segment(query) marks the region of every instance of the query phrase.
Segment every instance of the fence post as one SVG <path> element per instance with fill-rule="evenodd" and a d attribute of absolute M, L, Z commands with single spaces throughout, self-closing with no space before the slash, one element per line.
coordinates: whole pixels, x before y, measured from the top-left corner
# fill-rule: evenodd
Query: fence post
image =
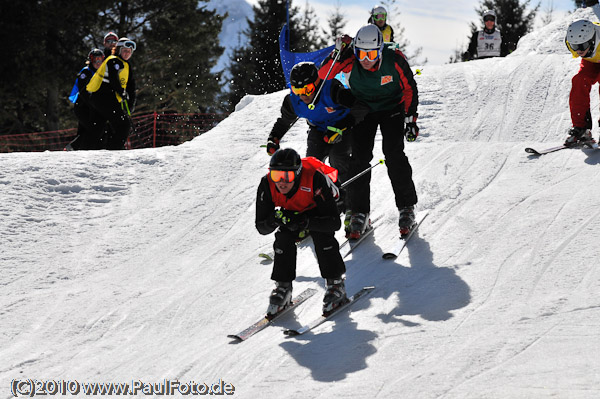
<path fill-rule="evenodd" d="M 153 148 L 156 148 L 156 135 L 157 117 L 157 113 L 155 110 L 153 114 L 154 119 L 153 124 Z"/>

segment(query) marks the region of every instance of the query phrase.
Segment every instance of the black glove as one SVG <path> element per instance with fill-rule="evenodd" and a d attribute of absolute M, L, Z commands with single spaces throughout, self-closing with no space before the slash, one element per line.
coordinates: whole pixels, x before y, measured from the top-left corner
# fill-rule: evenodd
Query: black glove
<path fill-rule="evenodd" d="M 270 156 L 274 154 L 280 147 L 279 143 L 280 139 L 276 137 L 272 136 L 269 136 L 266 148 L 267 152 Z"/>
<path fill-rule="evenodd" d="M 410 142 L 414 142 L 417 138 L 419 133 L 419 129 L 416 123 L 418 115 L 419 114 L 415 114 L 410 116 L 405 117 L 405 128 L 404 133 L 407 141 Z"/>
<path fill-rule="evenodd" d="M 127 91 L 125 90 L 123 90 L 123 92 L 121 94 L 122 99 L 126 101 L 129 101 L 129 95 Z"/>
<path fill-rule="evenodd" d="M 307 214 L 286 210 L 279 210 L 275 212 L 275 223 L 280 226 L 282 226 L 293 232 L 299 232 L 307 229 L 309 220 Z"/>

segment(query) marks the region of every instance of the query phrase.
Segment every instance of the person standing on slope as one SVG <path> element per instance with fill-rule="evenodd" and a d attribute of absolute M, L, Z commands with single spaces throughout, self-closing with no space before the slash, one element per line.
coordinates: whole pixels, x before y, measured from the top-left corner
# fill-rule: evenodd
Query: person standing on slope
<path fill-rule="evenodd" d="M 115 33 L 111 31 L 107 33 L 104 37 L 103 42 L 105 59 L 113 54 L 113 50 L 116 46 L 117 42 L 119 38 L 116 33 Z"/>
<path fill-rule="evenodd" d="M 467 51 L 463 55 L 463 61 L 467 61 L 475 59 L 481 59 L 495 57 L 502 57 L 506 56 L 505 46 L 502 45 L 502 39 L 501 34 L 496 25 L 496 12 L 493 10 L 487 10 L 482 15 L 484 24 L 484 28 L 482 30 L 474 32 Z"/>
<path fill-rule="evenodd" d="M 387 24 L 387 10 L 383 6 L 377 5 L 371 10 L 371 14 L 368 23 L 377 25 L 381 31 L 385 42 L 394 42 L 394 31 L 392 27 Z"/>
<path fill-rule="evenodd" d="M 78 126 L 77 137 L 66 146 L 65 150 L 92 150 L 101 148 L 101 143 L 99 139 L 94 139 L 92 132 L 93 128 L 92 121 L 92 109 L 89 103 L 89 93 L 85 89 L 91 78 L 102 64 L 105 58 L 104 53 L 99 49 L 95 48 L 90 51 L 86 65 L 78 74 L 74 87 L 69 98 L 74 102 L 74 112 L 78 119 Z"/>
<path fill-rule="evenodd" d="M 572 125 L 569 130 L 565 145 L 573 145 L 579 142 L 594 141 L 592 137 L 592 118 L 590 108 L 590 92 L 593 84 L 600 82 L 600 24 L 585 20 L 579 20 L 574 22 L 568 27 L 565 39 L 565 43 L 574 58 L 582 57 L 578 73 L 572 79 L 572 84 L 569 96 L 569 103 Z M 600 5 L 596 4 L 593 8 L 596 14 L 600 19 Z"/>
<path fill-rule="evenodd" d="M 415 141 L 418 135 L 417 116 L 418 96 L 417 85 L 405 56 L 393 43 L 384 44 L 382 33 L 376 25 L 369 24 L 363 27 L 358 31 L 352 45 L 348 45 L 350 38 L 345 36 L 340 39 L 347 45 L 341 47 L 340 61 L 334 64 L 331 76 L 344 72 L 349 75 L 348 84 L 355 97 L 369 106 L 372 110 L 353 130 L 352 154 L 353 174 L 357 174 L 368 168 L 373 156 L 375 138 L 378 128 L 381 130 L 383 151 L 399 214 L 399 227 L 401 235 L 407 234 L 414 225 L 415 221 L 414 206 L 417 202 L 417 196 L 412 176 L 412 168 L 404 151 L 404 137 L 409 141 Z M 349 238 L 357 239 L 365 232 L 369 225 L 370 201 L 370 184 L 371 174 L 367 173 L 348 186 L 348 197 L 353 210 L 350 222 L 346 229 Z M 319 73 L 324 75 L 332 65 L 335 56 L 332 52 L 324 61 Z"/>
<path fill-rule="evenodd" d="M 328 312 L 346 301 L 346 294 L 344 281 L 345 265 L 339 251 L 339 244 L 333 234 L 340 229 L 341 223 L 335 199 L 339 193 L 332 179 L 337 179 L 337 170 L 312 157 L 302 159 L 294 149 L 281 149 L 274 153 L 270 161 L 269 173 L 261 179 L 257 192 L 255 225 L 260 234 L 267 235 L 276 230 L 274 246 L 274 263 L 271 279 L 275 281 L 276 287 L 271 293 L 267 316 L 273 316 L 290 305 L 292 297 L 292 283 L 296 276 L 297 241 L 300 233 L 309 230 L 313 240 L 316 255 L 322 277 L 326 279 L 327 287 L 323 302 L 323 314 Z"/>
<path fill-rule="evenodd" d="M 108 137 L 107 148 L 113 150 L 123 149 L 131 128 L 131 122 L 130 113 L 134 110 L 136 99 L 136 87 L 132 69 L 130 65 L 130 60 L 136 48 L 135 42 L 127 38 L 121 38 L 113 50 L 113 54 L 107 58 L 98 69 L 86 87 L 90 95 L 90 103 L 94 109 L 93 128 L 93 137 L 99 139 L 104 132 L 105 122 L 108 121 L 114 132 L 113 136 Z"/>

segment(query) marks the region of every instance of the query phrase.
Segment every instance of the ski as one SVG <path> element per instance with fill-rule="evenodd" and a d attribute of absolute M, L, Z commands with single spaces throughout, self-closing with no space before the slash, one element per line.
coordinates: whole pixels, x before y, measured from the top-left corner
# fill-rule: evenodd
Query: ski
<path fill-rule="evenodd" d="M 542 150 L 536 150 L 532 148 L 525 148 L 525 151 L 530 154 L 539 156 L 554 152 L 565 149 L 570 148 L 572 148 L 564 145 L 560 145 L 560 146 L 553 147 Z"/>
<path fill-rule="evenodd" d="M 384 253 L 382 256 L 383 259 L 393 259 L 397 258 L 402 251 L 406 246 L 408 242 L 428 215 L 428 211 L 421 216 L 419 215 L 418 221 L 415 221 L 409 233 L 400 237 L 399 241 L 397 241 L 394 247 L 389 251 Z"/>
<path fill-rule="evenodd" d="M 235 339 L 240 342 L 247 340 L 250 337 L 272 324 L 273 322 L 297 307 L 315 294 L 317 290 L 312 288 L 308 288 L 293 299 L 291 305 L 275 315 L 270 317 L 265 316 L 261 319 L 244 330 L 237 334 L 231 334 L 227 337 Z"/>
<path fill-rule="evenodd" d="M 573 145 L 568 146 L 563 144 L 563 145 L 552 147 L 542 150 L 536 150 L 532 148 L 525 148 L 526 152 L 533 155 L 539 156 L 554 152 L 565 149 L 573 148 L 586 149 L 593 149 L 595 150 L 599 148 L 598 143 L 594 140 L 589 141 L 579 142 Z"/>
<path fill-rule="evenodd" d="M 367 230 L 362 234 L 360 238 L 355 240 L 353 239 L 346 239 L 340 246 L 340 253 L 342 256 L 342 258 L 346 258 L 349 255 L 368 237 L 373 233 L 375 228 L 377 227 L 375 223 L 379 221 L 379 220 L 383 216 L 379 216 L 372 220 L 371 224 Z"/>
<path fill-rule="evenodd" d="M 371 292 L 375 287 L 371 286 L 363 288 L 353 295 L 347 299 L 345 303 L 332 310 L 326 314 L 324 314 L 315 319 L 311 322 L 297 329 L 287 329 L 282 332 L 288 336 L 296 336 L 304 334 L 308 332 L 322 324 L 343 310 L 347 308 L 361 298 L 365 296 Z"/>

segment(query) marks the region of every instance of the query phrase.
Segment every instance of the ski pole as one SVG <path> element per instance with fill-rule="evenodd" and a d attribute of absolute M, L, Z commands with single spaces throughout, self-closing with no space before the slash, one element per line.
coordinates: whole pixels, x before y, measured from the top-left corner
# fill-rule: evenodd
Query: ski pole
<path fill-rule="evenodd" d="M 364 175 L 369 172 L 378 165 L 381 164 L 385 163 L 385 159 L 381 159 L 375 164 L 371 166 L 359 173 L 342 184 L 341 183 L 341 188 L 345 188 L 348 185 L 352 183 Z"/>
<path fill-rule="evenodd" d="M 324 79 L 323 78 L 323 82 L 326 81 L 331 72 L 333 68 L 333 67 L 338 60 L 341 54 L 342 50 L 341 48 L 340 50 L 338 50 L 337 54 L 332 63 Z M 314 110 L 315 108 L 314 104 L 318 97 L 323 86 L 323 84 L 321 84 L 318 91 L 313 100 L 308 106 L 309 110 Z"/>
<path fill-rule="evenodd" d="M 121 103 L 121 106 L 123 110 L 126 110 L 128 115 L 129 115 L 130 117 L 131 113 L 129 109 L 127 100 L 123 99 Z M 123 103 L 126 106 L 124 107 L 123 108 Z"/>

